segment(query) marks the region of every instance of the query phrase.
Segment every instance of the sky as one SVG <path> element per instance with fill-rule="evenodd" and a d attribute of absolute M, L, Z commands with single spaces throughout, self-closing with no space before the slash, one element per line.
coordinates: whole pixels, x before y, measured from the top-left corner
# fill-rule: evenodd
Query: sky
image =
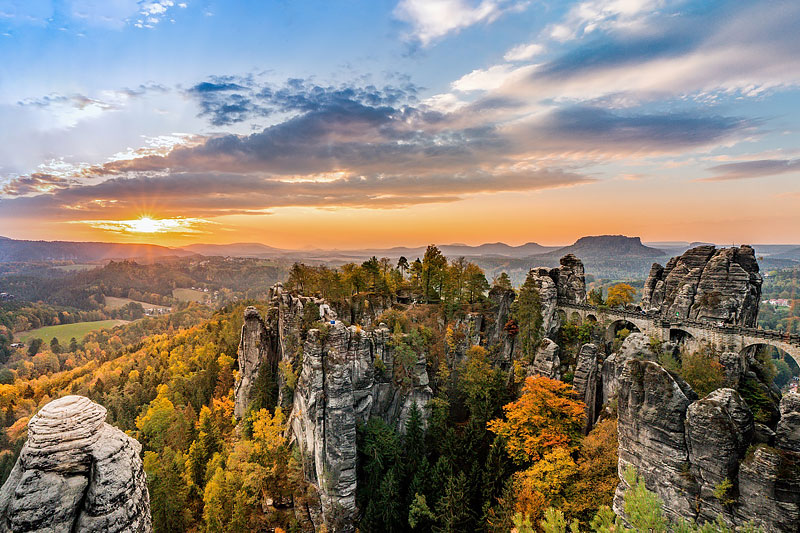
<path fill-rule="evenodd" d="M 139 242 L 166 244 L 257 242 L 285 248 L 333 248 L 487 242 L 567 244 L 584 235 L 625 234 L 651 241 L 706 241 L 720 244 L 800 242 L 800 1 L 587 0 L 574 2 L 526 0 L 58 0 L 0 0 L 0 235 L 20 239 Z"/>

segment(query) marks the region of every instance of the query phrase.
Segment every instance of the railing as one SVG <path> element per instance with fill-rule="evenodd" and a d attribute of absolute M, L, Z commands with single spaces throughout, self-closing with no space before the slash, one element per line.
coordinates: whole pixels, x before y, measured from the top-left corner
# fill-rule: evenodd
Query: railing
<path fill-rule="evenodd" d="M 715 332 L 728 335 L 735 335 L 751 337 L 762 339 L 780 341 L 800 347 L 800 335 L 736 325 L 718 325 L 700 320 L 686 318 L 677 320 L 672 320 L 651 313 L 631 311 L 623 309 L 601 307 L 583 303 L 577 303 L 559 300 L 556 306 L 566 308 L 584 310 L 602 314 L 648 321 L 653 323 L 658 322 L 661 328 L 672 328 L 686 326 Z"/>

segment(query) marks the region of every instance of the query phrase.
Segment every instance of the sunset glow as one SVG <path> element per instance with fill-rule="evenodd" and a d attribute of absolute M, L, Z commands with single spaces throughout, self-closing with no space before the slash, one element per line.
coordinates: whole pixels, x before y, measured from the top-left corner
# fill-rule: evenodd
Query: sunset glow
<path fill-rule="evenodd" d="M 210 221 L 194 218 L 175 218 L 161 219 L 142 216 L 138 219 L 113 221 L 114 220 L 78 221 L 100 231 L 118 234 L 171 234 L 176 235 L 205 233 L 200 228 L 207 225 Z"/>
<path fill-rule="evenodd" d="M 716 242 L 795 242 L 800 221 L 800 44 L 795 30 L 800 24 L 800 3 L 785 0 L 764 5 L 746 2 L 665 2 L 588 0 L 547 5 L 528 1 L 401 0 L 340 6 L 330 3 L 153 2 L 158 12 L 142 18 L 139 2 L 124 0 L 96 10 L 67 3 L 18 2 L 0 17 L 0 81 L 0 109 L 0 142 L 0 235 L 20 239 L 143 240 L 156 235 L 161 243 L 257 241 L 285 248 L 498 241 L 567 244 L 586 234 L 626 233 L 648 240 L 702 240 Z"/>

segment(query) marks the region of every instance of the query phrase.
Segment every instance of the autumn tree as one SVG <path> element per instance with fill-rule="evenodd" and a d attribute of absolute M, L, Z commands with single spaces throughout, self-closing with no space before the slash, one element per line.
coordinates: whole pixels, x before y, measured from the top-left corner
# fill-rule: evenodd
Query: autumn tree
<path fill-rule="evenodd" d="M 505 439 L 507 451 L 517 464 L 524 465 L 538 461 L 553 447 L 575 448 L 579 439 L 584 422 L 584 414 L 585 404 L 577 399 L 571 385 L 542 376 L 533 376 L 526 379 L 522 394 L 519 399 L 504 406 L 503 410 L 505 415 L 504 419 L 494 419 L 488 423 L 488 429 Z"/>
<path fill-rule="evenodd" d="M 609 287 L 606 303 L 609 307 L 626 306 L 633 303 L 636 290 L 628 284 L 623 283 L 619 283 Z"/>

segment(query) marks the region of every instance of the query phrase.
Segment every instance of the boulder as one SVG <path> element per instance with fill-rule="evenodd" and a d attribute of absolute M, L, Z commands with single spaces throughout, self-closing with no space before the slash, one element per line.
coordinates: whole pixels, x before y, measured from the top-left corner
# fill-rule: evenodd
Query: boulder
<path fill-rule="evenodd" d="M 152 531 L 148 491 L 138 442 L 105 422 L 106 409 L 83 396 L 64 396 L 45 405 L 28 423 L 28 438 L 15 465 L 0 492 L 0 532 L 101 532 L 148 532 Z"/>

